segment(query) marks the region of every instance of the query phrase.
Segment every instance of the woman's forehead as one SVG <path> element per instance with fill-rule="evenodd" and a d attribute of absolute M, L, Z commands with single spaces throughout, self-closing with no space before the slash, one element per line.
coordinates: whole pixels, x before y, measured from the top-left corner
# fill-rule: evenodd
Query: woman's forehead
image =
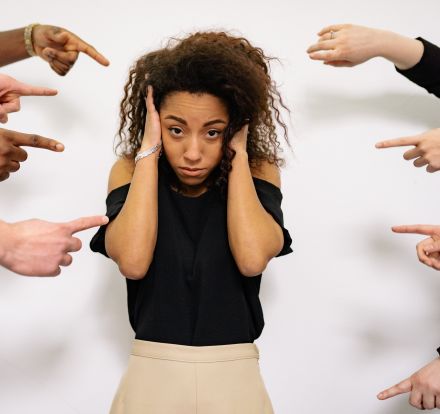
<path fill-rule="evenodd" d="M 228 120 L 228 111 L 226 106 L 221 99 L 211 94 L 205 93 L 193 93 L 182 91 L 169 94 L 165 99 L 160 111 L 161 118 L 169 117 L 170 115 L 184 119 L 187 121 L 195 120 L 199 120 L 204 122 L 213 119 L 222 119 L 226 121 Z"/>

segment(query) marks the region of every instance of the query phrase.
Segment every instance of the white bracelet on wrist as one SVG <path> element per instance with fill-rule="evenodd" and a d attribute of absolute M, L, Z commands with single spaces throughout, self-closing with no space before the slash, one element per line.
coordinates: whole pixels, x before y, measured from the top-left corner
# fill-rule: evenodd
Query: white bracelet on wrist
<path fill-rule="evenodd" d="M 36 56 L 36 54 L 33 43 L 32 36 L 33 28 L 38 25 L 40 24 L 38 23 L 34 23 L 27 25 L 24 31 L 24 38 L 25 48 L 29 56 Z"/>
<path fill-rule="evenodd" d="M 136 163 L 143 158 L 144 158 L 154 153 L 159 149 L 161 148 L 161 143 L 159 143 L 144 151 L 138 153 L 135 158 L 135 163 Z"/>

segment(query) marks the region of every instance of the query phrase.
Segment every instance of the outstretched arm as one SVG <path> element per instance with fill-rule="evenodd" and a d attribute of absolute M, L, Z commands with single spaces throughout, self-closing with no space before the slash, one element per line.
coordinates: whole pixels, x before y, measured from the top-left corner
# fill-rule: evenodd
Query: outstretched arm
<path fill-rule="evenodd" d="M 66 223 L 53 223 L 41 220 L 35 219 L 14 223 L 7 223 L 0 220 L 0 265 L 18 274 L 29 276 L 58 276 L 61 272 L 60 266 L 69 266 L 72 262 L 72 257 L 69 253 L 81 250 L 81 241 L 72 235 L 78 232 L 94 227 L 103 225 L 108 222 L 108 218 L 104 216 L 94 216 L 77 219 Z"/>
<path fill-rule="evenodd" d="M 50 67 L 59 75 L 64 76 L 74 65 L 80 52 L 86 54 L 102 65 L 109 66 L 109 61 L 92 46 L 80 38 L 75 34 L 63 28 L 55 26 L 38 24 L 33 27 L 30 37 L 31 41 L 30 49 L 38 56 L 49 63 Z M 26 48 L 25 41 L 25 33 L 26 27 L 9 31 L 0 32 L 0 67 L 30 57 L 29 52 Z"/>
<path fill-rule="evenodd" d="M 422 42 L 393 32 L 384 30 L 349 24 L 338 24 L 323 28 L 318 34 L 319 38 L 317 42 L 308 48 L 307 52 L 311 59 L 323 61 L 325 64 L 338 67 L 343 66 L 351 67 L 365 62 L 374 57 L 382 57 L 393 63 L 398 69 L 405 70 L 411 68 L 419 62 L 424 52 L 424 47 Z"/>
<path fill-rule="evenodd" d="M 414 160 L 413 162 L 414 166 L 419 168 L 426 166 L 426 171 L 432 173 L 440 170 L 440 127 L 415 136 L 404 137 L 395 139 L 378 142 L 375 146 L 380 149 L 396 147 L 413 146 L 413 148 L 409 149 L 402 155 L 405 160 Z"/>
<path fill-rule="evenodd" d="M 417 225 L 407 225 L 393 226 L 392 230 L 397 233 L 403 233 L 418 234 L 430 236 L 417 244 L 417 254 L 420 261 L 424 264 L 437 270 L 440 270 L 440 226 L 416 224 Z"/>
<path fill-rule="evenodd" d="M 410 393 L 409 398 L 410 405 L 421 410 L 428 409 L 440 408 L 440 358 L 436 358 L 430 363 L 413 374 L 408 378 L 393 386 L 379 393 L 377 397 L 378 399 L 383 400 L 394 397 L 400 394 L 406 393 Z"/>

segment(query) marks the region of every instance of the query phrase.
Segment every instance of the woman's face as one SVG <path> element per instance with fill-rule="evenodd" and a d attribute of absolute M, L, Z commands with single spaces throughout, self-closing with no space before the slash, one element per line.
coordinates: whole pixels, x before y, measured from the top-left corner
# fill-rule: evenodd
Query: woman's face
<path fill-rule="evenodd" d="M 219 163 L 223 155 L 222 151 L 223 133 L 229 121 L 227 108 L 220 99 L 207 93 L 199 94 L 194 94 L 187 92 L 174 92 L 166 97 L 160 109 L 160 116 L 163 146 L 167 159 L 186 192 L 190 195 L 196 195 L 202 192 L 206 187 L 206 180 L 212 171 Z"/>

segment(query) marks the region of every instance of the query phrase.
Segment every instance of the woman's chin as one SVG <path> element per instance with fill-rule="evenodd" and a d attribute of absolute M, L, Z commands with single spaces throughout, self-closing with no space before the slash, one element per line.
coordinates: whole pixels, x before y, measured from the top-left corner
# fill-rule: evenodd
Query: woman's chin
<path fill-rule="evenodd" d="M 206 177 L 200 178 L 202 177 L 178 177 L 180 182 L 184 185 L 187 186 L 192 186 L 197 187 L 203 185 L 203 184 L 206 180 Z"/>

